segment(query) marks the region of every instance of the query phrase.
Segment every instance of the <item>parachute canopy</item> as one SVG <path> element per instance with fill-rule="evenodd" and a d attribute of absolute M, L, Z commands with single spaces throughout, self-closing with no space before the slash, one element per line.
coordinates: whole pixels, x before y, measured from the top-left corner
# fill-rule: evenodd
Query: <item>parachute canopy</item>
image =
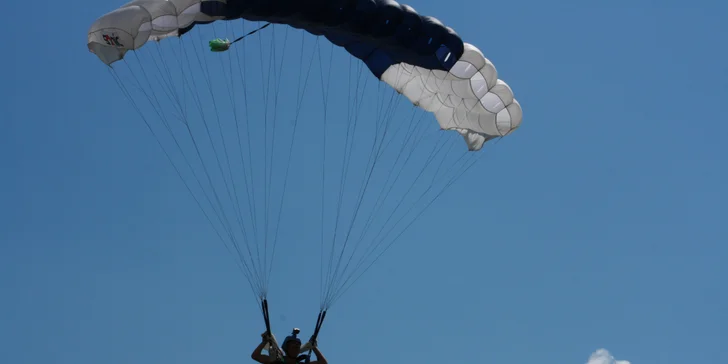
<path fill-rule="evenodd" d="M 136 0 L 102 16 L 93 23 L 88 34 L 88 49 L 109 66 L 123 58 L 127 52 L 138 49 L 150 41 L 159 41 L 172 36 L 182 36 L 195 26 L 221 20 L 243 19 L 288 25 L 328 39 L 331 43 L 344 48 L 348 53 L 364 62 L 373 75 L 406 97 L 415 105 L 433 114 L 442 129 L 455 131 L 462 135 L 470 151 L 480 150 L 486 141 L 507 135 L 521 125 L 522 109 L 509 86 L 499 78 L 494 66 L 477 47 L 464 42 L 454 31 L 435 18 L 418 14 L 412 7 L 389 0 Z"/>

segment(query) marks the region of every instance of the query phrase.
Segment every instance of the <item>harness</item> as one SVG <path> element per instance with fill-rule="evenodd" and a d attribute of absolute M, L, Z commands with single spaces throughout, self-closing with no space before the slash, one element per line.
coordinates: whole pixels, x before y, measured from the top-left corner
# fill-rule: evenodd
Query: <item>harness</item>
<path fill-rule="evenodd" d="M 310 356 L 306 355 L 301 355 L 296 358 L 295 363 L 300 364 L 306 364 L 310 362 Z M 282 358 L 278 358 L 275 363 L 276 364 L 289 364 L 284 359 L 288 357 L 284 357 Z"/>

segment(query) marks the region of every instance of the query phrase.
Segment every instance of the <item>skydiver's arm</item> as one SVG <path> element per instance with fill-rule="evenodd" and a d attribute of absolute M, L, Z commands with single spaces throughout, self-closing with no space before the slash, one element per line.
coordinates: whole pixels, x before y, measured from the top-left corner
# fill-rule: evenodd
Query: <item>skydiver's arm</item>
<path fill-rule="evenodd" d="M 261 353 L 267 343 L 265 340 L 259 344 L 251 355 L 251 358 L 255 361 L 262 364 L 269 364 L 274 362 L 274 359 L 267 355 Z"/>
<path fill-rule="evenodd" d="M 312 361 L 308 364 L 327 364 L 327 360 L 326 359 L 316 346 L 312 346 L 314 347 L 312 349 L 316 356 L 317 360 L 316 361 Z"/>

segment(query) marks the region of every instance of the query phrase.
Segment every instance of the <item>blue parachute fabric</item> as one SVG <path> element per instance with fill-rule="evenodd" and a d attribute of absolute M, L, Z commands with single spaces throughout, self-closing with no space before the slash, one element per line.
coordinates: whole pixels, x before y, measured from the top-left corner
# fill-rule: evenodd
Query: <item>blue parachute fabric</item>
<path fill-rule="evenodd" d="M 311 34 L 325 37 L 334 44 L 344 48 L 353 56 L 363 61 L 378 79 L 392 64 L 405 63 L 427 69 L 449 71 L 464 52 L 463 40 L 451 29 L 435 18 L 419 15 L 412 7 L 389 0 L 228 0 L 227 4 L 216 1 L 206 1 L 201 3 L 201 11 L 209 16 L 222 17 L 227 20 L 244 19 L 250 21 L 261 21 L 288 25 L 296 28 L 303 29 Z M 190 30 L 194 25 L 180 31 L 180 35 Z"/>

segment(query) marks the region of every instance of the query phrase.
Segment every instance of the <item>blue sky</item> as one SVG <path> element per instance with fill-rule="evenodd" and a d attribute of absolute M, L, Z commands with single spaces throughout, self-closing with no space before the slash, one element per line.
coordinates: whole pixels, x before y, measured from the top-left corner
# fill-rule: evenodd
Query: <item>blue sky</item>
<path fill-rule="evenodd" d="M 486 151 L 482 161 L 445 194 L 331 310 L 318 342 L 331 362 L 516 363 L 585 363 L 596 349 L 607 348 L 616 358 L 637 363 L 726 363 L 728 295 L 725 290 L 728 231 L 728 145 L 723 142 L 728 114 L 722 104 L 728 99 L 727 3 L 718 1 L 505 2 L 412 0 L 419 13 L 437 16 L 492 60 L 525 109 L 522 128 Z M 151 137 L 96 57 L 86 51 L 85 34 L 95 18 L 123 3 L 105 0 L 74 5 L 55 3 L 39 5 L 29 16 L 27 5 L 8 3 L 2 27 L 6 37 L 0 82 L 3 133 L 0 144 L 0 363 L 247 363 L 264 327 L 249 288 Z M 279 337 L 296 325 L 309 335 L 318 309 L 318 250 L 307 222 L 307 189 L 317 186 L 302 183 L 288 198 L 295 211 L 286 220 L 270 288 L 272 324 Z"/>

